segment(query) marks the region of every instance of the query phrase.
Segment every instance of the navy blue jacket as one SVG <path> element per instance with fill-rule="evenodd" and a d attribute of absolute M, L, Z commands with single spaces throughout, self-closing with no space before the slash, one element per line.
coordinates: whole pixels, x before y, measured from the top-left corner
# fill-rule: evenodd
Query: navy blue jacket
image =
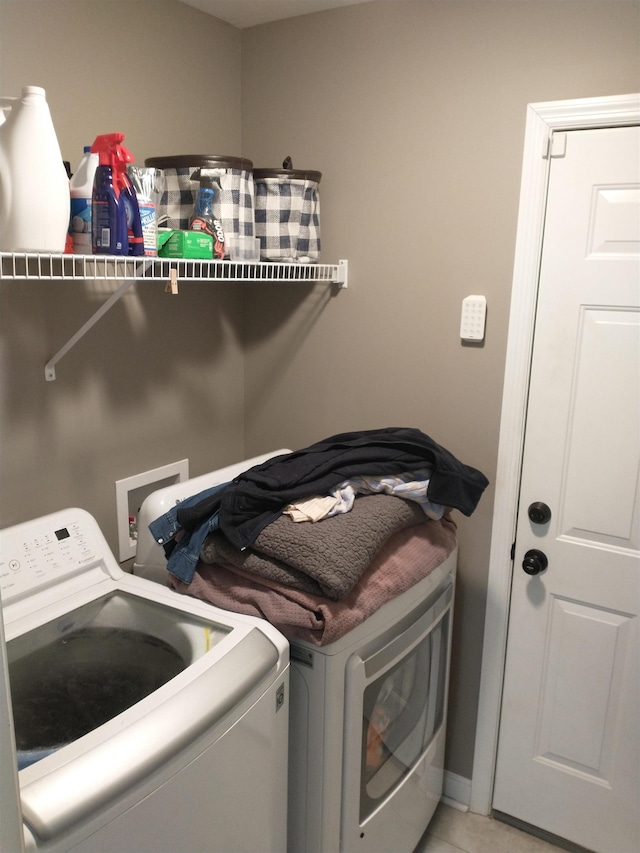
<path fill-rule="evenodd" d="M 219 527 L 232 544 L 241 549 L 251 545 L 263 528 L 279 517 L 284 507 L 293 501 L 318 494 L 328 494 L 334 487 L 356 475 L 384 476 L 411 471 L 430 465 L 432 469 L 427 495 L 432 502 L 457 509 L 467 516 L 473 512 L 489 481 L 481 472 L 460 462 L 456 457 L 418 429 L 389 427 L 377 430 L 351 432 L 335 435 L 303 449 L 273 458 L 241 474 L 218 493 L 191 506 L 177 509 L 178 522 L 187 531 L 194 531 L 216 513 Z"/>

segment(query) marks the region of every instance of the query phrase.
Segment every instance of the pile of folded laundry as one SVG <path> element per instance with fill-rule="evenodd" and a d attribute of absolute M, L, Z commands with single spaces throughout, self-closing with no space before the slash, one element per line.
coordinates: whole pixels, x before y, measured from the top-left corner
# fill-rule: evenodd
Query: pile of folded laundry
<path fill-rule="evenodd" d="M 488 483 L 482 472 L 465 465 L 421 431 L 407 427 L 340 434 L 298 451 L 278 456 L 244 472 L 232 482 L 216 486 L 184 501 L 149 526 L 155 538 L 164 545 L 168 558 L 169 584 L 176 590 L 211 602 L 221 607 L 266 618 L 291 638 L 302 638 L 321 645 L 333 642 L 389 600 L 414 584 L 447 558 L 456 545 L 455 524 L 449 515 L 452 508 L 470 516 Z"/>

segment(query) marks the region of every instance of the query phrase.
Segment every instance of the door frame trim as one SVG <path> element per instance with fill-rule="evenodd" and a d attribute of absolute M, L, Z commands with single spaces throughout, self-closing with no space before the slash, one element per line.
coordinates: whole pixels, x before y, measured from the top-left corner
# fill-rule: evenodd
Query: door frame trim
<path fill-rule="evenodd" d="M 497 749 L 513 562 L 511 551 L 515 537 L 529 380 L 550 160 L 548 155 L 553 132 L 640 124 L 640 94 L 529 104 L 527 108 L 525 139 L 503 391 L 486 605 L 482 664 L 470 804 L 471 811 L 488 815 L 491 810 Z"/>

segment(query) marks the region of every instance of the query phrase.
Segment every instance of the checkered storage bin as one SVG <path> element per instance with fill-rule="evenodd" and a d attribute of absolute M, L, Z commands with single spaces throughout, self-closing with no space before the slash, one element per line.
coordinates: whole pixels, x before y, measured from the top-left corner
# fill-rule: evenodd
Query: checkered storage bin
<path fill-rule="evenodd" d="M 260 238 L 262 260 L 277 261 L 318 262 L 321 247 L 320 234 L 320 203 L 318 187 L 321 177 L 321 172 L 284 168 L 280 169 L 254 169 L 256 236 Z"/>
<path fill-rule="evenodd" d="M 158 218 L 160 227 L 187 231 L 199 188 L 199 182 L 191 177 L 198 171 L 205 177 L 211 178 L 215 187 L 221 187 L 214 197 L 214 212 L 222 224 L 226 240 L 233 235 L 254 237 L 254 184 L 251 160 L 227 156 L 181 155 L 180 156 L 147 158 L 144 165 L 163 170 L 164 186 L 158 210 Z"/>

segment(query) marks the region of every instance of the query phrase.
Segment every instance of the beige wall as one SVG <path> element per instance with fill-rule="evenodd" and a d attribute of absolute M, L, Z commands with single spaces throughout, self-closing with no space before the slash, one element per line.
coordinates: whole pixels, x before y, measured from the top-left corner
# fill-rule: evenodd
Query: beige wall
<path fill-rule="evenodd" d="M 296 166 L 320 170 L 324 259 L 349 258 L 350 288 L 334 297 L 322 288 L 255 291 L 247 318 L 246 381 L 247 451 L 254 452 L 277 444 L 297 447 L 342 430 L 394 425 L 418 426 L 494 481 L 526 109 L 528 102 L 627 93 L 640 89 L 638 2 L 508 2 L 383 0 L 243 31 L 242 152 L 260 166 L 277 166 L 288 153 Z M 493 497 L 492 487 L 470 520 L 458 514 L 460 553 L 447 767 L 455 773 L 471 777 Z M 488 306 L 486 341 L 483 347 L 462 345 L 458 336 L 462 297 L 474 293 L 486 294 Z"/>
<path fill-rule="evenodd" d="M 188 457 L 192 475 L 243 458 L 243 358 L 241 342 L 242 293 L 234 286 L 181 283 L 179 297 L 165 295 L 162 283 L 137 284 L 58 364 L 56 382 L 44 382 L 44 364 L 105 300 L 104 288 L 76 283 L 2 282 L 0 294 L 3 390 L 0 429 L 0 522 L 2 526 L 71 505 L 81 505 L 95 515 L 112 545 L 116 549 L 115 480 Z M 101 133 L 121 131 L 138 164 L 150 156 L 184 153 L 240 154 L 240 31 L 174 0 L 155 2 L 20 2 L 0 2 L 0 94 L 18 94 L 23 84 L 44 86 L 63 154 L 76 167 L 85 146 Z"/>
<path fill-rule="evenodd" d="M 298 447 L 338 431 L 392 425 L 419 427 L 494 480 L 526 103 L 638 91 L 639 3 L 448 0 L 385 0 L 238 31 L 177 2 L 1 1 L 0 6 L 0 93 L 14 95 L 25 82 L 45 86 L 65 158 L 77 163 L 83 146 L 98 133 L 121 130 L 136 157 L 188 152 L 242 154 L 259 166 L 277 166 L 288 153 L 296 166 L 322 170 L 323 260 L 350 259 L 350 288 L 336 295 L 327 287 L 184 284 L 177 299 L 164 294 L 160 284 L 138 285 L 59 365 L 56 383 L 44 382 L 44 363 L 100 303 L 81 284 L 1 283 L 0 296 L 3 390 L 0 429 L 0 525 L 78 503 L 94 513 L 115 548 L 114 480 L 188 456 L 193 474 L 278 446 Z M 491 488 L 470 520 L 459 516 L 460 558 L 447 768 L 467 778 L 471 776 L 493 493 Z M 460 302 L 469 293 L 484 293 L 489 303 L 485 346 L 462 346 L 458 337 Z M 121 60 L 120 76 L 100 74 L 116 56 Z M 137 73 L 136 91 L 127 79 Z"/>

